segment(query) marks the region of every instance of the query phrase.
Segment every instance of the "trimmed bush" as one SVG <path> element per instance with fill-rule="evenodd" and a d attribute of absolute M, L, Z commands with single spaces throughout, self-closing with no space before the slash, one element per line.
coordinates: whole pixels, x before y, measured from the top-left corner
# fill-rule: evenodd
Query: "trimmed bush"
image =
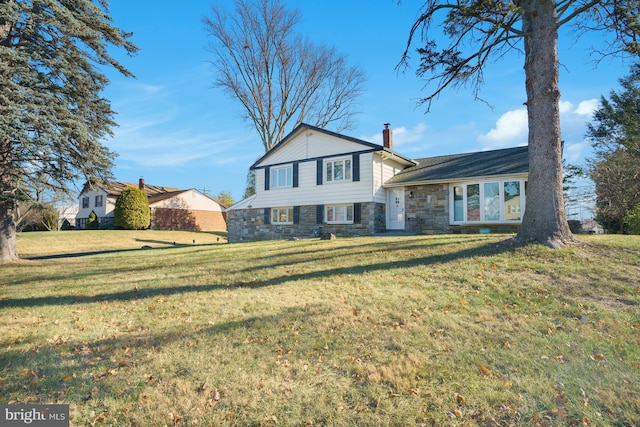
<path fill-rule="evenodd" d="M 97 215 L 97 214 L 93 211 L 89 214 L 87 222 L 85 226 L 85 229 L 90 230 L 97 230 L 99 227 L 99 219 Z"/>
<path fill-rule="evenodd" d="M 143 191 L 135 187 L 126 187 L 116 199 L 114 214 L 114 224 L 116 228 L 134 230 L 147 229 L 150 225 L 150 211 L 148 197 Z"/>

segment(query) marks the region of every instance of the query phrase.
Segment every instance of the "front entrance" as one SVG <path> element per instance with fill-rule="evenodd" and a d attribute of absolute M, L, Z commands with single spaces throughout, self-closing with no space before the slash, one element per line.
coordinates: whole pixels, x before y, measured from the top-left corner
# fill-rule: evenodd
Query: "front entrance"
<path fill-rule="evenodd" d="M 392 188 L 387 190 L 387 211 L 386 226 L 387 230 L 405 230 L 405 213 L 404 192 L 404 188 Z"/>

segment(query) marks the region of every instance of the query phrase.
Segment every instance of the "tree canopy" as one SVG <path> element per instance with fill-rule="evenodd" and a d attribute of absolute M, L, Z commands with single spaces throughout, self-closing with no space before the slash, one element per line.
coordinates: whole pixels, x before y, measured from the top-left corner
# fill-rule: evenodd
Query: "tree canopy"
<path fill-rule="evenodd" d="M 472 84 L 476 98 L 488 64 L 504 56 L 506 52 L 515 49 L 523 49 L 529 132 L 529 181 L 526 197 L 526 209 L 517 239 L 521 243 L 541 242 L 553 247 L 561 247 L 574 241 L 568 226 L 562 191 L 562 151 L 559 112 L 560 88 L 558 74 L 558 46 L 559 28 L 569 24 L 575 25 L 574 34 L 602 30 L 607 49 L 598 51 L 601 55 L 618 54 L 640 55 L 638 11 L 639 7 L 637 0 L 564 0 L 555 2 L 534 0 L 427 0 L 410 30 L 401 64 L 408 64 L 412 47 L 420 40 L 420 46 L 416 49 L 421 59 L 416 73 L 427 80 L 428 93 L 420 102 L 427 105 L 427 110 L 445 88 Z M 444 32 L 446 44 L 438 44 L 443 39 L 432 36 L 433 29 Z"/>
<path fill-rule="evenodd" d="M 296 33 L 295 28 L 302 18 L 296 9 L 289 9 L 279 0 L 234 0 L 235 12 L 230 13 L 218 4 L 212 6 L 212 15 L 204 19 L 205 27 L 212 40 L 208 48 L 213 55 L 211 63 L 215 73 L 214 84 L 242 105 L 246 120 L 254 126 L 263 143 L 266 152 L 281 140 L 286 133 L 302 122 L 339 132 L 351 128 L 357 99 L 361 93 L 365 77 L 364 71 L 357 67 L 348 65 L 346 57 L 331 47 L 316 44 Z"/>
<path fill-rule="evenodd" d="M 138 49 L 129 40 L 130 34 L 115 27 L 108 13 L 108 2 L 104 0 L 45 1 L 27 0 L 4 0 L 0 4 L 0 261 L 9 261 L 17 257 L 15 245 L 15 212 L 19 189 L 43 185 L 54 189 L 65 190 L 80 179 L 93 183 L 109 178 L 115 154 L 101 143 L 102 139 L 111 134 L 111 129 L 116 125 L 109 101 L 100 95 L 109 81 L 100 71 L 102 67 L 113 67 L 126 76 L 133 75 L 111 56 L 109 49 L 112 45 L 132 54 Z"/>
<path fill-rule="evenodd" d="M 589 161 L 589 172 L 596 189 L 596 219 L 608 230 L 625 232 L 625 216 L 640 203 L 640 64 L 636 64 L 631 67 L 630 74 L 619 80 L 622 89 L 618 91 L 611 90 L 608 98 L 601 97 L 600 104 L 593 117 L 593 121 L 588 125 L 587 134 L 595 153 L 595 157 Z"/>

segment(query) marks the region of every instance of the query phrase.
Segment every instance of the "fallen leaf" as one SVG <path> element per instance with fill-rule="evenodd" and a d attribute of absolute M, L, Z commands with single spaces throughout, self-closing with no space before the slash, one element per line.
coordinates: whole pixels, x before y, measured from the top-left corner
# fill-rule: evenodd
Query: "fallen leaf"
<path fill-rule="evenodd" d="M 595 361 L 601 361 L 605 360 L 603 354 L 594 354 L 596 355 L 591 355 L 590 358 Z"/>
<path fill-rule="evenodd" d="M 464 404 L 466 399 L 461 395 L 457 393 L 456 392 L 455 396 L 457 403 L 462 405 L 463 404 Z"/>
<path fill-rule="evenodd" d="M 492 371 L 483 365 L 481 365 L 480 369 L 483 374 L 487 376 L 491 375 Z"/>

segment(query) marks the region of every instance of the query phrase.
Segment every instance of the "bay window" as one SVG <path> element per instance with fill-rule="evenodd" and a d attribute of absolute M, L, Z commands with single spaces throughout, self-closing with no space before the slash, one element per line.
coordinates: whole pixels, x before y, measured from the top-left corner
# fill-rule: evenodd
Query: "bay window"
<path fill-rule="evenodd" d="M 524 211 L 526 180 L 511 180 L 509 181 L 491 181 L 455 184 L 450 188 L 450 201 L 451 223 L 512 222 L 520 222 Z"/>

